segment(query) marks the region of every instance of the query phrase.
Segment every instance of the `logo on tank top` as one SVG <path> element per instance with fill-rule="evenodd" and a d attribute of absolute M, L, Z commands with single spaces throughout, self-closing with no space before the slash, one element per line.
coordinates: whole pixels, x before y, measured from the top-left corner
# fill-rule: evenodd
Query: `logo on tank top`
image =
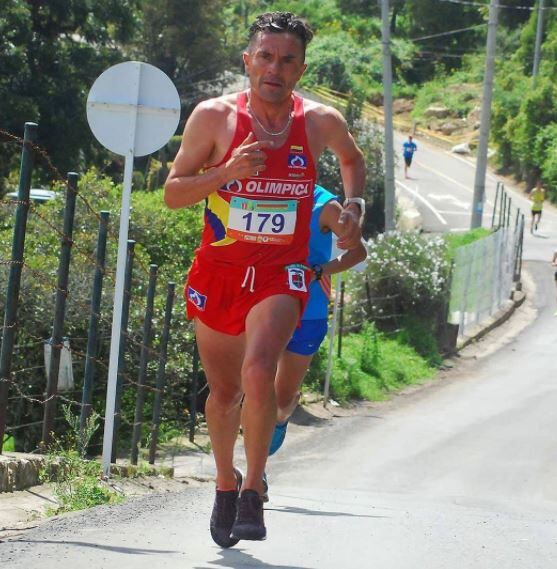
<path fill-rule="evenodd" d="M 297 145 L 291 145 L 289 150 L 288 159 L 288 167 L 298 169 L 306 169 L 308 164 L 307 157 L 304 153 L 304 149 L 303 146 Z"/>
<path fill-rule="evenodd" d="M 221 190 L 226 191 L 237 193 L 241 193 L 243 186 L 240 180 L 234 179 L 225 184 L 221 187 Z"/>
<path fill-rule="evenodd" d="M 307 169 L 307 157 L 302 154 L 288 154 L 288 167 L 290 168 L 303 169 Z"/>

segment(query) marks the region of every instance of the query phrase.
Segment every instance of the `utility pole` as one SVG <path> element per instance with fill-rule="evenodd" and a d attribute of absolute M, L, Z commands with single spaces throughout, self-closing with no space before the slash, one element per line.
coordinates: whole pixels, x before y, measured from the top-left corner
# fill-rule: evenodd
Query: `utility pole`
<path fill-rule="evenodd" d="M 495 58 L 497 25 L 498 15 L 498 0 L 490 0 L 486 53 L 486 62 L 484 79 L 478 152 L 475 176 L 474 191 L 472 208 L 471 229 L 482 227 L 482 222 L 485 194 L 485 184 L 487 165 L 487 158 L 490 126 Z"/>
<path fill-rule="evenodd" d="M 385 163 L 385 203 L 384 207 L 385 217 L 385 228 L 386 234 L 395 230 L 395 220 L 394 216 L 395 206 L 394 148 L 393 143 L 393 124 L 392 101 L 392 68 L 390 42 L 389 0 L 379 0 L 381 6 L 382 24 L 383 80 L 384 133 Z"/>
<path fill-rule="evenodd" d="M 539 0 L 538 8 L 537 25 L 535 45 L 534 56 L 533 68 L 532 73 L 533 78 L 532 87 L 535 88 L 536 84 L 537 77 L 539 69 L 539 65 L 541 57 L 541 47 L 543 32 L 544 3 L 544 0 Z"/>

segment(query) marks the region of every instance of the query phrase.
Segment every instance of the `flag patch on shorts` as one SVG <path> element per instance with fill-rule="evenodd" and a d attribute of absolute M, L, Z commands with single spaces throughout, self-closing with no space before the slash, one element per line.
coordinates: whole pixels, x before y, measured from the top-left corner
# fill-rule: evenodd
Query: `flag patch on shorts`
<path fill-rule="evenodd" d="M 296 267 L 288 267 L 288 281 L 290 290 L 305 292 L 307 292 L 307 288 L 305 278 L 305 273 L 303 269 Z"/>
<path fill-rule="evenodd" d="M 193 303 L 199 310 L 204 311 L 205 309 L 207 299 L 206 295 L 200 293 L 188 285 L 187 290 L 187 297 L 188 301 Z"/>

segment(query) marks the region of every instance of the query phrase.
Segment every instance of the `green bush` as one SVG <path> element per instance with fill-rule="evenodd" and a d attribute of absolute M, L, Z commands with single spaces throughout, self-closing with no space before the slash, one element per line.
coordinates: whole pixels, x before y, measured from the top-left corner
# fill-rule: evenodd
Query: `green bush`
<path fill-rule="evenodd" d="M 378 331 L 374 324 L 366 324 L 360 333 L 347 335 L 343 340 L 342 358 L 333 358 L 333 366 L 330 390 L 331 398 L 344 403 L 350 399 L 382 400 L 387 398 L 389 393 L 410 384 L 419 383 L 433 376 L 436 370 L 411 347 L 397 337 L 389 337 Z M 304 383 L 305 389 L 322 392 L 325 378 L 327 361 L 327 348 L 323 345 L 312 365 Z"/>
<path fill-rule="evenodd" d="M 163 402 L 163 418 L 184 418 L 192 360 L 192 326 L 185 320 L 182 293 L 182 284 L 200 234 L 202 218 L 200 207 L 170 210 L 164 205 L 161 189 L 154 192 L 133 192 L 130 237 L 136 241 L 129 329 L 126 354 L 126 379 L 123 398 L 123 420 L 122 437 L 124 446 L 133 422 L 136 388 L 133 384 L 138 375 L 139 346 L 143 341 L 143 324 L 149 263 L 160 265 L 153 323 L 153 347 L 157 351 L 162 330 L 167 283 L 172 280 L 177 284 L 166 371 L 168 386 Z M 71 341 L 76 392 L 66 395 L 74 400 L 80 400 L 88 329 L 90 295 L 95 267 L 95 252 L 99 222 L 98 211 L 111 211 L 99 335 L 99 353 L 95 377 L 94 408 L 103 414 L 111 327 L 121 187 L 92 169 L 80 178 L 75 220 L 69 288 L 64 333 Z M 44 391 L 45 383 L 42 342 L 51 335 L 64 200 L 62 191 L 60 197 L 51 202 L 34 207 L 29 217 L 19 313 L 18 349 L 14 353 L 13 369 L 22 393 L 33 396 Z M 9 409 L 8 425 L 36 422 L 42 418 L 42 407 L 25 400 L 17 400 Z M 0 210 L 0 259 L 10 259 L 14 205 L 5 204 Z M 15 431 L 16 450 L 34 450 L 40 437 L 40 426 Z M 157 365 L 156 358 L 152 358 L 148 370 L 148 383 L 152 386 Z M 153 394 L 149 389 L 146 399 L 145 416 L 150 419 Z M 0 273 L 3 282 L 7 281 L 8 267 L 1 264 Z"/>
<path fill-rule="evenodd" d="M 367 242 L 368 250 L 368 260 L 366 272 L 362 274 L 351 273 L 349 287 L 355 298 L 359 300 L 358 305 L 365 305 L 363 293 L 367 284 L 371 292 L 372 316 L 387 319 L 394 319 L 411 314 L 420 317 L 428 318 L 435 313 L 445 298 L 450 266 L 446 256 L 446 245 L 442 237 L 427 237 L 412 233 L 394 233 L 388 236 L 381 234 Z"/>

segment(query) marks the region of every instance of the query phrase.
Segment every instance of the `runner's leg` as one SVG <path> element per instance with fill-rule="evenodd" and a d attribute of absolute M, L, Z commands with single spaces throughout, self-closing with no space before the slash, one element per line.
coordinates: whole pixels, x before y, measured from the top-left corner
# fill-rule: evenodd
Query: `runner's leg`
<path fill-rule="evenodd" d="M 215 331 L 196 318 L 195 327 L 199 354 L 206 374 L 210 389 L 205 411 L 217 473 L 217 488 L 221 490 L 230 490 L 235 488 L 237 479 L 233 469 L 233 455 L 240 424 L 240 405 L 242 396 L 241 381 L 241 368 L 245 345 L 245 335 L 234 336 Z"/>
<path fill-rule="evenodd" d="M 297 405 L 299 392 L 306 373 L 314 355 L 303 355 L 294 353 L 286 350 L 281 357 L 278 364 L 278 368 L 275 381 L 275 387 L 277 403 L 277 423 L 283 423 L 290 418 Z"/>
<path fill-rule="evenodd" d="M 282 294 L 266 298 L 251 309 L 246 320 L 246 350 L 242 368 L 242 384 L 245 396 L 242 408 L 242 423 L 247 464 L 247 473 L 243 488 L 256 490 L 261 494 L 263 490 L 262 480 L 272 434 L 276 421 L 277 411 L 274 384 L 278 361 L 293 333 L 299 316 L 300 305 L 297 299 L 288 295 Z"/>

